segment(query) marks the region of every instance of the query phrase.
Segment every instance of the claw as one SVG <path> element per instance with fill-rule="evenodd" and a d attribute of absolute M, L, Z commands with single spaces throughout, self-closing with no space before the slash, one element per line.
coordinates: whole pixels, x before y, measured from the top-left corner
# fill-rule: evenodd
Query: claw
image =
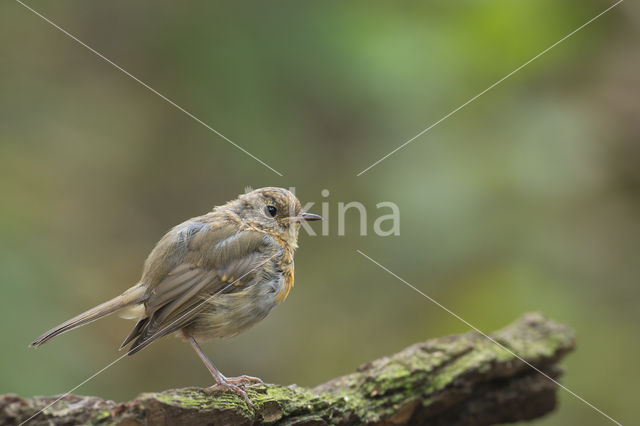
<path fill-rule="evenodd" d="M 246 375 L 240 375 L 242 376 L 234 377 L 226 377 L 225 379 L 227 382 L 235 385 L 239 385 L 247 383 L 253 383 L 263 385 L 265 384 L 263 380 L 257 377 L 250 376 Z"/>
<path fill-rule="evenodd" d="M 234 384 L 228 381 L 224 382 L 220 382 L 207 388 L 203 389 L 205 393 L 209 394 L 218 391 L 231 391 L 242 397 L 247 405 L 251 410 L 255 411 L 254 405 L 253 405 L 246 392 L 241 387 Z"/>

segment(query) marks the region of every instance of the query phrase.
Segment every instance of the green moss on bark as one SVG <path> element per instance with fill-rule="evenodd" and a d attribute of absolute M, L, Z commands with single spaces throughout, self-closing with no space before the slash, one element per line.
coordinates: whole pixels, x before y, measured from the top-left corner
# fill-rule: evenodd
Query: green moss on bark
<path fill-rule="evenodd" d="M 157 393 L 145 393 L 132 401 L 120 404 L 91 397 L 66 396 L 34 418 L 30 424 L 113 424 L 124 425 L 149 424 L 309 424 L 449 424 L 463 421 L 467 417 L 477 424 L 523 420 L 537 417 L 553 409 L 555 402 L 555 384 L 516 357 L 513 352 L 554 378 L 561 372 L 554 364 L 574 347 L 574 334 L 568 327 L 548 320 L 539 314 L 528 314 L 512 325 L 491 335 L 510 350 L 506 350 L 476 332 L 417 343 L 396 354 L 367 363 L 352 373 L 311 389 L 295 386 L 266 385 L 247 387 L 248 394 L 255 408 L 254 413 L 237 394 L 226 392 L 207 393 L 197 388 L 178 389 Z M 0 423 L 18 424 L 55 399 L 38 397 L 25 400 L 14 395 L 4 395 L 0 400 Z"/>

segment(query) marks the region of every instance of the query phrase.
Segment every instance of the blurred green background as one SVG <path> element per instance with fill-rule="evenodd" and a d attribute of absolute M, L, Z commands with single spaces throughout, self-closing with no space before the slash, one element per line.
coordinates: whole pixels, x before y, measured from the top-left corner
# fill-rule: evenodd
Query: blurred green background
<path fill-rule="evenodd" d="M 0 352 L 0 393 L 13 392 L 26 396 L 63 393 L 120 355 L 116 349 L 134 324 L 113 316 L 65 335 L 36 351 L 26 345 L 44 330 L 116 294 L 137 281 L 145 257 L 167 228 L 235 197 L 246 185 L 294 187 L 303 202 L 329 203 L 330 236 L 302 236 L 296 260 L 296 286 L 286 302 L 261 323 L 237 338 L 206 343 L 204 348 L 225 375 L 252 374 L 271 382 L 314 385 L 351 371 L 360 364 L 427 338 L 468 331 L 467 327 L 354 252 L 360 249 L 486 332 L 507 324 L 524 312 L 536 310 L 571 325 L 578 333 L 578 350 L 566 359 L 564 384 L 624 424 L 637 417 L 640 249 L 640 52 L 639 48 L 640 5 L 627 1 L 362 176 L 357 173 L 612 4 L 604 1 L 496 0 L 481 1 L 377 2 L 95 2 L 46 0 L 28 4 L 285 175 L 281 178 L 14 2 L 0 3 L 0 250 L 2 348 Z M 211 383 L 209 375 L 189 346 L 167 337 L 131 358 L 124 359 L 76 391 L 122 401 L 145 391 Z M 606 419 L 562 390 L 557 411 L 536 425 L 607 424 Z M 401 209 L 401 236 L 380 238 L 371 233 L 377 202 L 395 201 Z M 357 215 L 350 214 L 346 237 L 337 236 L 337 202 L 360 201 L 369 209 L 369 236 L 359 236 Z"/>

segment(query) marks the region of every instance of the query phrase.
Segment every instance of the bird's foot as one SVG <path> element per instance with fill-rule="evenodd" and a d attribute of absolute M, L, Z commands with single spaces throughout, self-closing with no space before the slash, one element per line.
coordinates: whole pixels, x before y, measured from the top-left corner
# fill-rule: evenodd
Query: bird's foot
<path fill-rule="evenodd" d="M 236 385 L 251 384 L 255 383 L 256 384 L 264 385 L 264 381 L 260 378 L 246 375 L 240 375 L 242 376 L 233 377 L 229 377 L 225 378 L 227 382 Z"/>
<path fill-rule="evenodd" d="M 204 391 L 208 394 L 218 391 L 229 391 L 233 392 L 242 397 L 247 405 L 251 410 L 255 411 L 254 405 L 249 398 L 246 391 L 239 386 L 233 383 L 226 378 L 225 381 L 221 381 L 211 386 L 204 389 Z"/>

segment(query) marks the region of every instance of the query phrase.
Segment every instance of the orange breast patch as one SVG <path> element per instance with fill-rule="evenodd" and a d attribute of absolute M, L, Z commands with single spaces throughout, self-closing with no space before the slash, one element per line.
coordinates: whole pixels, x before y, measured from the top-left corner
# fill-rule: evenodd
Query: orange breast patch
<path fill-rule="evenodd" d="M 280 303 L 285 300 L 294 284 L 294 274 L 292 268 L 289 268 L 283 273 L 284 277 L 284 289 L 278 294 L 277 298 L 277 302 Z"/>

